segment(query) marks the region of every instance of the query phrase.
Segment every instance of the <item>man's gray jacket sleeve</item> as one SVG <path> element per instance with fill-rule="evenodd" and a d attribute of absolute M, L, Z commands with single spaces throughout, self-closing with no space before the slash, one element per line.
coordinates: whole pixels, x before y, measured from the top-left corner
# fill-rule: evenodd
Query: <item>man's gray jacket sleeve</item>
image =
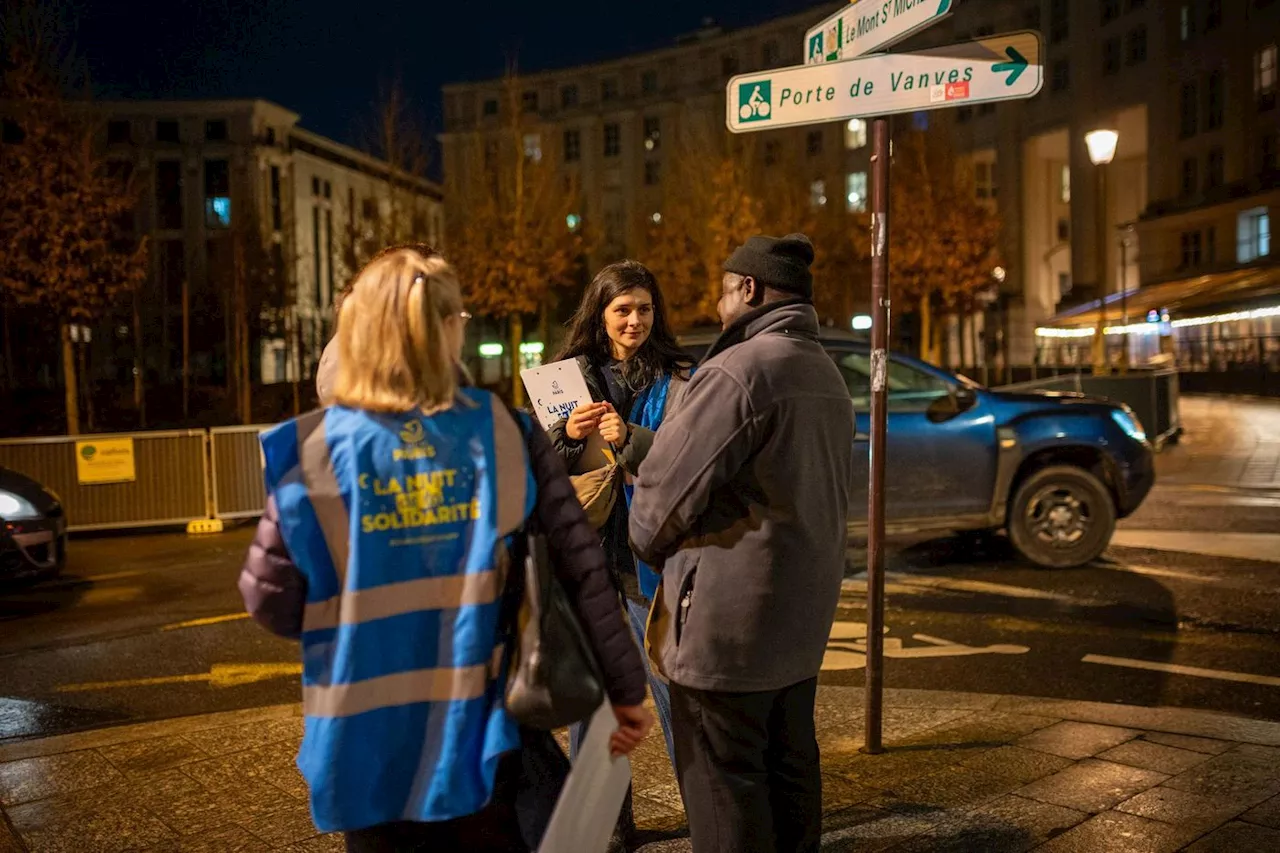
<path fill-rule="evenodd" d="M 736 377 L 717 367 L 703 368 L 690 380 L 678 413 L 657 431 L 650 450 L 641 467 L 630 509 L 630 535 L 633 552 L 651 565 L 658 566 L 679 548 L 682 541 L 690 534 L 716 490 L 732 480 L 757 447 L 761 437 L 762 417 L 753 410 L 747 390 Z"/>

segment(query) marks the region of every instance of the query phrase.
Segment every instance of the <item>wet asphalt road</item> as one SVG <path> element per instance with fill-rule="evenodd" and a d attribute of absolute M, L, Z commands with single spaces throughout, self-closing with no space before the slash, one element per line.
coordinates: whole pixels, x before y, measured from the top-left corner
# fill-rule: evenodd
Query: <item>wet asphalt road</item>
<path fill-rule="evenodd" d="M 1043 571 L 1021 562 L 1000 538 L 978 545 L 958 539 L 896 540 L 890 556 L 887 686 L 1003 693 L 1210 709 L 1280 720 L 1280 545 L 1270 561 L 1210 557 L 1164 550 L 1114 548 L 1096 565 L 1073 571 Z M 73 539 L 67 576 L 57 582 L 0 590 L 0 739 L 40 736 L 117 723 L 297 701 L 297 646 L 270 636 L 244 617 L 234 579 L 252 530 L 243 528 L 205 539 L 170 534 Z M 1125 529 L 1280 534 L 1280 491 L 1191 484 L 1174 473 Z M 855 550 L 822 676 L 827 683 L 862 684 L 864 601 L 858 572 L 865 555 Z M 1175 470 L 1190 455 L 1176 450 L 1160 463 Z"/>

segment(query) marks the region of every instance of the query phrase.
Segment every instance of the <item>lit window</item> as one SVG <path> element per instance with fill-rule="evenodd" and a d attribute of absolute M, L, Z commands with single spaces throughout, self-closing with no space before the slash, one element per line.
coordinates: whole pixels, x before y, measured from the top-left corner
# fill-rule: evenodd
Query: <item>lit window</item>
<path fill-rule="evenodd" d="M 1240 212 L 1238 216 L 1238 241 L 1237 260 L 1241 263 L 1247 263 L 1270 255 L 1270 220 L 1268 208 L 1259 207 Z"/>
<path fill-rule="evenodd" d="M 1255 54 L 1254 63 L 1254 85 L 1255 93 L 1260 102 L 1268 101 L 1273 105 L 1275 100 L 1277 76 L 1277 46 L 1273 44 L 1265 47 Z"/>
<path fill-rule="evenodd" d="M 867 145 L 867 126 L 865 121 L 861 119 L 852 119 L 847 124 L 845 130 L 845 146 L 847 150 L 854 150 L 862 148 Z"/>
<path fill-rule="evenodd" d="M 216 197 L 206 199 L 206 227 L 223 229 L 231 227 L 231 203 L 229 197 Z"/>
<path fill-rule="evenodd" d="M 824 180 L 819 179 L 811 182 L 810 187 L 810 202 L 812 207 L 820 207 L 825 206 L 827 200 Z"/>
<path fill-rule="evenodd" d="M 1071 173 L 1069 164 L 1065 164 L 1061 166 L 1060 177 L 1060 199 L 1063 204 L 1071 204 Z"/>
<path fill-rule="evenodd" d="M 851 212 L 865 212 L 867 205 L 867 172 L 862 172 L 847 173 L 846 185 L 847 197 L 847 210 Z"/>
<path fill-rule="evenodd" d="M 210 229 L 222 229 L 229 228 L 231 224 L 230 183 L 229 161 L 225 160 L 206 160 L 204 165 L 205 169 L 205 203 L 206 227 Z"/>
<path fill-rule="evenodd" d="M 660 147 L 661 139 L 661 121 L 659 117 L 645 117 L 643 123 L 644 146 L 647 151 L 652 151 Z"/>
<path fill-rule="evenodd" d="M 536 162 L 541 162 L 542 154 L 540 134 L 534 133 L 529 133 L 523 135 L 523 149 L 525 158 Z"/>

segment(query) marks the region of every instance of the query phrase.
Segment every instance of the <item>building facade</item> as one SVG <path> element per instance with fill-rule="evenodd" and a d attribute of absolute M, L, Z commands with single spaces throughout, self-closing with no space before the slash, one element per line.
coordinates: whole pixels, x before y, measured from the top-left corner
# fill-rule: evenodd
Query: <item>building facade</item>
<path fill-rule="evenodd" d="M 146 370 L 150 384 L 168 385 L 186 373 L 195 382 L 214 383 L 224 376 L 227 361 L 228 293 L 234 276 L 242 276 L 256 328 L 254 379 L 267 384 L 309 378 L 333 327 L 333 295 L 349 280 L 362 256 L 357 244 L 383 229 L 392 207 L 409 221 L 400 229 L 435 245 L 443 239 L 444 217 L 441 187 L 427 180 L 393 173 L 386 162 L 298 127 L 299 115 L 264 100 L 172 102 L 160 101 L 100 102 L 108 158 L 132 172 L 139 191 L 134 227 L 151 238 L 152 273 L 142 305 Z"/>
<path fill-rule="evenodd" d="M 1060 358 L 1062 343 L 1097 321 L 1100 304 L 1118 326 L 1128 306 L 1130 324 L 1147 319 L 1145 288 L 1161 284 L 1164 302 L 1171 281 L 1183 281 L 1181 300 L 1159 306 L 1175 313 L 1217 310 L 1217 294 L 1233 304 L 1263 297 L 1273 282 L 1270 222 L 1277 201 L 1277 35 L 1280 31 L 1280 0 L 984 0 L 956 4 L 953 16 L 892 50 L 918 49 L 1019 29 L 1039 30 L 1045 42 L 1044 90 L 1032 100 L 947 109 L 898 120 L 945 127 L 974 168 L 976 194 L 998 208 L 1003 221 L 1001 298 L 975 329 L 955 331 L 952 361 L 1021 364 Z M 638 251 L 645 217 L 657 214 L 669 126 L 692 118 L 723 127 L 725 83 L 736 73 L 803 63 L 803 32 L 843 5 L 829 5 L 732 33 L 709 28 L 663 50 L 528 76 L 522 104 L 537 124 L 531 144 L 553 139 L 564 169 L 578 177 L 584 194 L 584 217 L 593 217 L 604 231 L 603 258 Z M 770 146 L 786 146 L 798 155 L 785 162 L 802 163 L 794 177 L 827 203 L 865 204 L 868 155 L 863 121 L 760 133 L 767 161 Z M 445 86 L 445 185 L 466 169 L 469 140 L 499 127 L 502 81 Z M 1084 135 L 1103 126 L 1119 133 L 1117 151 L 1102 179 L 1088 154 Z M 1241 270 L 1258 271 L 1253 291 L 1234 284 Z M 1254 331 L 1270 334 L 1269 320 Z M 1135 359 L 1146 351 L 1131 342 Z M 860 281 L 827 285 L 865 287 Z"/>
<path fill-rule="evenodd" d="M 675 46 L 614 61 L 522 76 L 520 102 L 525 114 L 525 151 L 556 158 L 559 168 L 580 187 L 584 206 L 575 216 L 594 225 L 597 242 L 591 267 L 641 251 L 647 226 L 662 214 L 661 201 L 679 131 L 689 127 L 723 134 L 724 87 L 731 76 L 753 70 L 802 63 L 804 32 L 816 17 L 812 12 L 776 20 L 753 28 L 729 32 L 710 26 L 680 39 Z M 450 198 L 465 199 L 468 172 L 482 167 L 483 148 L 504 126 L 504 81 L 492 80 L 443 87 L 445 130 L 442 136 L 445 185 Z M 866 205 L 866 127 L 859 121 L 850 135 L 841 126 L 769 132 L 759 152 L 763 163 L 782 145 L 803 151 L 804 182 L 815 197 L 838 203 L 846 185 L 856 188 L 852 205 Z"/>

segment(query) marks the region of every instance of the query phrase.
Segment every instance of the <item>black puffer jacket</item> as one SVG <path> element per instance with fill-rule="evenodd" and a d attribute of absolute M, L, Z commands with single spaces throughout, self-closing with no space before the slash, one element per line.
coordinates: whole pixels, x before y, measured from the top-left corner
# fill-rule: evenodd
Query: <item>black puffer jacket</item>
<path fill-rule="evenodd" d="M 629 437 L 618 453 L 618 461 L 623 470 L 632 477 L 636 476 L 653 443 L 655 432 L 630 422 L 631 409 L 634 398 L 624 401 L 616 400 L 609 390 L 603 371 L 610 368 L 595 365 L 585 357 L 578 357 L 576 361 L 581 369 L 594 402 L 609 402 L 629 422 Z M 629 545 L 629 512 L 625 501 L 620 494 L 609 519 L 600 531 L 602 545 L 614 584 L 620 592 L 635 600 L 642 600 L 636 579 L 635 560 Z M 548 434 L 554 447 L 571 473 L 584 473 L 575 469 L 585 449 L 587 442 L 572 440 L 566 433 L 567 419 L 562 419 L 551 427 Z M 676 375 L 668 394 L 666 418 L 678 407 L 680 395 L 688 376 Z"/>

